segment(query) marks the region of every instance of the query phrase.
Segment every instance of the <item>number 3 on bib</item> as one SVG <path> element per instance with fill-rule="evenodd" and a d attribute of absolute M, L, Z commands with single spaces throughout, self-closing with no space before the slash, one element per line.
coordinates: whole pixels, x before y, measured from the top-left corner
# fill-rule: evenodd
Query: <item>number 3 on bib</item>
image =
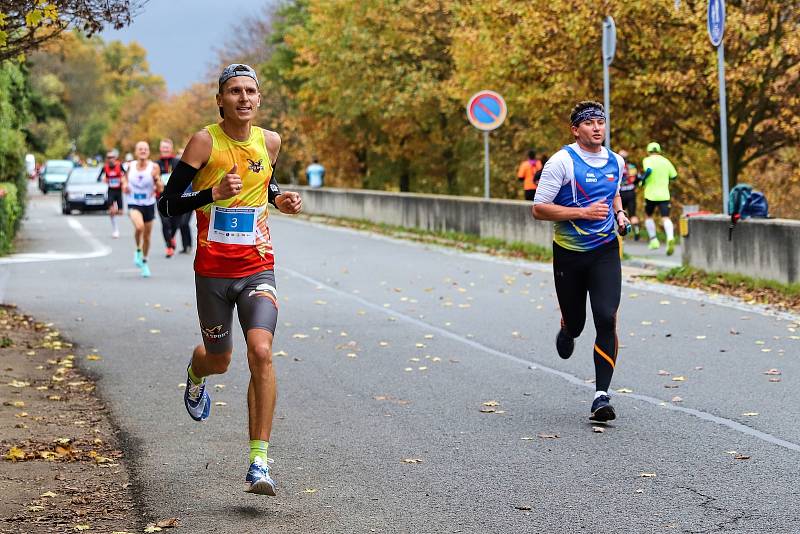
<path fill-rule="evenodd" d="M 214 206 L 211 212 L 208 234 L 209 241 L 238 245 L 254 245 L 256 240 L 255 231 L 255 224 L 257 212 L 257 208 L 226 208 Z"/>

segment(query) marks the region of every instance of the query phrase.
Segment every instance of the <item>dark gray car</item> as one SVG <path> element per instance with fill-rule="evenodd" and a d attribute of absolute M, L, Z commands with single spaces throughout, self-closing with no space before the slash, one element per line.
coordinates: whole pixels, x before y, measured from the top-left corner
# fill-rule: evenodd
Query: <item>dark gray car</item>
<path fill-rule="evenodd" d="M 69 214 L 75 209 L 82 211 L 91 210 L 104 210 L 108 208 L 108 185 L 99 179 L 101 167 L 77 167 L 70 172 L 62 193 L 62 213 Z"/>

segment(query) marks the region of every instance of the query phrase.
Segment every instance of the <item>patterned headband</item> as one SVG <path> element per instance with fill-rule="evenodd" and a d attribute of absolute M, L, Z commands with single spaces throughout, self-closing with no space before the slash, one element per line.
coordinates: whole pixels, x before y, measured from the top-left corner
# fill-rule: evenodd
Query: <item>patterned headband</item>
<path fill-rule="evenodd" d="M 576 115 L 572 121 L 572 126 L 576 127 L 585 121 L 598 119 L 599 120 L 606 120 L 605 114 L 602 108 L 598 107 L 591 107 L 583 110 L 576 114 Z"/>

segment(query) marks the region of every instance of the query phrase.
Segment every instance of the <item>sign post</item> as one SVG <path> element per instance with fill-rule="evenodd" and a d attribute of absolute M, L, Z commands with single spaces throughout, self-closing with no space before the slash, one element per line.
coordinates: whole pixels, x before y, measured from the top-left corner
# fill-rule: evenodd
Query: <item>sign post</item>
<path fill-rule="evenodd" d="M 611 123 L 610 100 L 610 75 L 609 68 L 614 59 L 616 47 L 616 28 L 614 20 L 610 15 L 603 20 L 602 33 L 603 78 L 604 84 L 604 104 L 606 116 L 606 135 L 605 144 L 606 148 L 610 150 L 611 146 Z"/>
<path fill-rule="evenodd" d="M 504 121 L 507 115 L 507 107 L 503 97 L 494 91 L 484 90 L 473 95 L 468 102 L 466 109 L 468 119 L 472 125 L 483 132 L 484 142 L 484 198 L 490 198 L 490 169 L 489 146 L 489 132 L 499 127 Z"/>
<path fill-rule="evenodd" d="M 710 40 L 712 45 L 717 48 L 720 113 L 721 160 L 722 180 L 722 195 L 723 213 L 728 216 L 729 174 L 727 121 L 727 103 L 726 90 L 724 45 L 723 41 L 725 21 L 725 0 L 709 0 L 708 9 L 707 27 Z"/>

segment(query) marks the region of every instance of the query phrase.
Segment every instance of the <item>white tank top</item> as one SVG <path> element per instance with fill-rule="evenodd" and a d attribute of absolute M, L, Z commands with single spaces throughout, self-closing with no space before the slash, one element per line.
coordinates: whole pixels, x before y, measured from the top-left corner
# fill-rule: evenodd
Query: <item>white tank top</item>
<path fill-rule="evenodd" d="M 155 189 L 155 183 L 153 177 L 153 165 L 155 165 L 152 161 L 148 161 L 146 168 L 140 171 L 137 167 L 137 162 L 133 160 L 130 164 L 127 175 L 130 192 L 127 196 L 126 201 L 128 205 L 148 206 L 156 204 Z"/>

